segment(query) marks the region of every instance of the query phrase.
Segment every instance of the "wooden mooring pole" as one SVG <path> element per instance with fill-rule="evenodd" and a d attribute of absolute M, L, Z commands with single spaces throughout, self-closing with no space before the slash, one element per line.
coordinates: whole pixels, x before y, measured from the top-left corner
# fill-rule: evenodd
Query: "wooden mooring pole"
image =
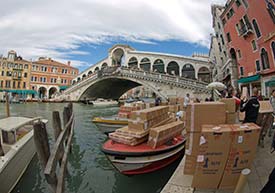
<path fill-rule="evenodd" d="M 52 114 L 53 127 L 54 133 L 55 142 L 56 142 L 62 130 L 61 121 L 60 116 L 58 111 L 54 111 Z M 59 165 L 61 166 L 62 157 L 64 152 L 64 145 L 61 145 L 58 157 L 59 159 Z"/>
<path fill-rule="evenodd" d="M 60 112 L 54 111 L 52 115 L 54 134 L 55 142 L 53 146 L 51 152 L 50 150 L 48 140 L 48 136 L 44 125 L 40 121 L 34 125 L 34 135 L 35 143 L 38 154 L 39 159 L 42 165 L 47 183 L 51 186 L 52 191 L 55 193 L 64 193 L 65 178 L 68 173 L 67 168 L 68 155 L 70 151 L 73 134 L 74 124 L 74 120 L 73 107 L 71 103 L 68 106 L 64 107 L 63 116 L 63 130 L 59 113 Z M 57 167 L 58 161 L 60 166 L 59 168 Z"/>
<path fill-rule="evenodd" d="M 9 100 L 9 96 L 7 92 L 5 93 L 6 105 L 6 111 L 7 117 L 10 117 L 10 113 Z"/>

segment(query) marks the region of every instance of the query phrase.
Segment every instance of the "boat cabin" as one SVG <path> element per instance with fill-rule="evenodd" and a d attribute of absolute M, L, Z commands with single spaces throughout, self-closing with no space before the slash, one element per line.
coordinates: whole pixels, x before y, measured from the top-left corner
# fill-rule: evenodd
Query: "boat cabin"
<path fill-rule="evenodd" d="M 0 132 L 1 144 L 4 154 L 5 154 L 10 150 L 11 146 L 15 144 L 17 142 L 28 133 L 33 129 L 33 124 L 38 118 L 15 117 L 14 117 L 9 117 L 0 120 Z"/>

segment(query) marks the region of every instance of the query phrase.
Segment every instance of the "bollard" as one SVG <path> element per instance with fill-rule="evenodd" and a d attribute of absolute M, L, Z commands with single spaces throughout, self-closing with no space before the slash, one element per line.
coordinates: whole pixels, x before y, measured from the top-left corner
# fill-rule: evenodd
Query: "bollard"
<path fill-rule="evenodd" d="M 236 187 L 234 193 L 242 193 L 247 181 L 247 178 L 251 172 L 251 170 L 246 168 L 247 169 L 243 169 L 240 176 Z"/>

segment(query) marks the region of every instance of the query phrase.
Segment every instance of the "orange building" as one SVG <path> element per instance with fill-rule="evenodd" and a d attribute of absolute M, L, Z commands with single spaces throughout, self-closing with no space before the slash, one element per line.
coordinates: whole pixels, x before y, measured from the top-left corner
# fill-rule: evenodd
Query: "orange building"
<path fill-rule="evenodd" d="M 72 84 L 72 79 L 76 77 L 77 76 L 79 72 L 77 68 L 75 68 L 70 65 L 70 61 L 66 64 L 53 60 L 49 58 L 40 57 L 38 61 L 36 61 L 32 62 L 30 83 L 31 89 L 36 91 L 39 98 L 52 98 L 54 95 L 59 93 L 66 89 L 66 88 Z"/>

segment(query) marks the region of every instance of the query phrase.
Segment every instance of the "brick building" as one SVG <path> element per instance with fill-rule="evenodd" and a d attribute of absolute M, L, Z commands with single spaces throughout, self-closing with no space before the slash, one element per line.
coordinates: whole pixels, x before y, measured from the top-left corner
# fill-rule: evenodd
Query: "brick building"
<path fill-rule="evenodd" d="M 21 56 L 17 56 L 16 52 L 12 50 L 8 52 L 8 54 L 7 58 L 5 57 L 1 57 L 0 60 L 0 93 L 1 97 L 0 98 L 3 99 L 3 91 L 9 92 L 13 97 L 22 97 L 26 98 L 28 95 L 35 94 L 35 92 L 31 90 L 30 83 L 31 66 L 31 62 L 23 59 Z"/>
<path fill-rule="evenodd" d="M 275 33 L 275 0 L 262 0 L 258 1 L 254 0 L 229 0 L 226 4 L 223 12 L 220 17 L 222 21 L 223 31 L 226 37 L 226 44 L 229 55 L 234 65 L 238 67 L 239 78 L 238 82 L 240 88 L 246 86 L 251 94 L 253 86 L 259 88 L 264 96 L 270 96 L 270 91 L 275 88 Z"/>
<path fill-rule="evenodd" d="M 55 93 L 61 92 L 66 89 L 66 88 L 72 84 L 72 79 L 76 77 L 78 74 L 78 69 L 73 67 L 70 65 L 70 61 L 66 64 L 53 60 L 50 58 L 46 58 L 42 57 L 37 61 L 32 62 L 31 71 L 30 85 L 32 90 L 34 90 L 38 93 L 38 97 L 41 98 L 52 98 Z"/>

